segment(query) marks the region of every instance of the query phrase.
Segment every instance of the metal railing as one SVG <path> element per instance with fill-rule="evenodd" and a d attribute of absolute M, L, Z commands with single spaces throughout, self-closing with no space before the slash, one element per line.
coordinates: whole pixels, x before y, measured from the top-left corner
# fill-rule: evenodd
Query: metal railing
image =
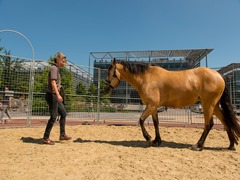
<path fill-rule="evenodd" d="M 64 75 L 62 79 L 62 82 L 66 92 L 66 108 L 68 113 L 67 122 L 74 124 L 91 123 L 101 124 L 110 122 L 127 123 L 137 124 L 140 116 L 144 108 L 138 96 L 130 86 L 123 82 L 123 85 L 116 89 L 111 97 L 102 95 L 103 82 L 106 78 L 106 70 L 90 67 L 83 67 L 79 66 L 85 73 L 83 78 L 76 69 L 75 71 L 67 68 L 63 71 Z M 36 72 L 32 76 L 30 66 L 26 66 L 27 62 L 29 63 L 29 59 L 10 56 L 0 55 L 0 89 L 0 98 L 1 102 L 5 93 L 2 88 L 7 85 L 12 94 L 10 98 L 9 112 L 12 120 L 8 121 L 8 117 L 4 114 L 0 127 L 21 127 L 45 125 L 49 117 L 48 108 L 45 98 L 46 76 L 48 65 L 47 61 L 42 61 L 46 63 L 41 63 L 41 67 L 35 66 Z M 195 104 L 192 106 L 179 109 L 161 107 L 158 109 L 159 119 L 159 123 L 183 123 L 190 124 L 195 123 L 197 124 L 204 123 L 202 108 L 200 104 Z M 231 99 L 236 112 L 239 113 L 240 91 L 239 93 L 240 82 L 237 78 L 233 78 L 237 81 L 232 81 L 232 77 L 231 82 L 227 80 L 227 86 L 231 87 L 230 92 Z M 28 84 L 34 79 L 34 88 Z M 151 117 L 147 117 L 146 123 L 151 123 Z M 29 101 L 29 95 L 33 94 L 33 101 Z M 215 118 L 214 119 L 215 124 L 220 124 L 219 120 Z M 90 76 L 86 76 L 86 72 L 90 72 L 94 75 Z"/>

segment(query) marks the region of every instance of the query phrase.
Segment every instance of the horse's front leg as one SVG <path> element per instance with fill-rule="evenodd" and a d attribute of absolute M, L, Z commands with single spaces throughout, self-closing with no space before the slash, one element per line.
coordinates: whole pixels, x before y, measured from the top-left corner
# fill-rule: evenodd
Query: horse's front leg
<path fill-rule="evenodd" d="M 144 127 L 144 122 L 147 117 L 155 110 L 149 106 L 147 106 L 144 111 L 140 117 L 139 122 L 141 127 L 142 133 L 147 142 L 148 142 L 149 146 L 153 145 L 152 144 L 151 136 L 150 136 L 146 130 L 145 125 Z"/>
<path fill-rule="evenodd" d="M 157 111 L 153 113 L 152 116 L 153 121 L 155 130 L 155 140 L 153 141 L 153 145 L 158 146 L 160 146 L 161 142 L 162 142 L 161 139 L 159 131 L 159 124 L 158 115 Z"/>

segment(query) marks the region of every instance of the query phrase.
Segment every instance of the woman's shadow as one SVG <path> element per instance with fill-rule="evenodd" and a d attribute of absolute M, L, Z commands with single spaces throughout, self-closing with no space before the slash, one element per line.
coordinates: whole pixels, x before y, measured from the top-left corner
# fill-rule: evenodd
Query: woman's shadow
<path fill-rule="evenodd" d="M 39 144 L 42 144 L 42 138 L 38 138 L 26 137 L 21 137 L 20 140 L 25 143 Z"/>

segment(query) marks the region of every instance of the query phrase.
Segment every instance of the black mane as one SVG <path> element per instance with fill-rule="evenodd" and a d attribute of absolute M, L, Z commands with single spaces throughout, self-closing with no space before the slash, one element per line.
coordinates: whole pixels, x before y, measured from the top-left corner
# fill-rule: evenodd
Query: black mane
<path fill-rule="evenodd" d="M 131 73 L 135 73 L 135 74 L 139 73 L 143 73 L 148 70 L 149 66 L 149 64 L 141 62 L 124 61 L 123 61 L 118 61 L 116 62 L 124 66 L 124 68 L 127 68 Z"/>

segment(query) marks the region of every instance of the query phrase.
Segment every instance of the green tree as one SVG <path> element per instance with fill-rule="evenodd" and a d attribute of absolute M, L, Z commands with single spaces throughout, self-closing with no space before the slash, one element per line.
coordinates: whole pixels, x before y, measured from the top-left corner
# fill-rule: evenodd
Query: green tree
<path fill-rule="evenodd" d="M 105 90 L 104 90 L 106 83 L 105 85 L 105 80 L 101 80 L 100 83 L 100 97 L 103 97 L 105 94 Z"/>
<path fill-rule="evenodd" d="M 10 90 L 11 89 L 17 91 L 24 92 L 28 92 L 29 84 L 29 73 L 23 66 L 23 60 L 18 58 L 14 60 L 12 59 L 10 55 L 11 55 L 10 51 L 5 51 L 5 56 L 1 56 L 0 58 L 1 64 L 1 71 L 0 76 L 1 74 L 1 80 L 0 85 L 1 87 L 8 86 Z"/>
<path fill-rule="evenodd" d="M 91 83 L 88 90 L 87 94 L 88 96 L 87 97 L 87 101 L 90 102 L 91 100 L 95 102 L 97 101 L 96 98 L 98 91 L 97 93 L 97 88 L 94 83 Z"/>
<path fill-rule="evenodd" d="M 76 94 L 79 95 L 86 95 L 86 89 L 84 85 L 80 82 L 79 82 L 76 88 Z"/>
<path fill-rule="evenodd" d="M 75 94 L 75 91 L 73 87 L 73 73 L 69 71 L 66 67 L 65 67 L 61 69 L 61 84 L 63 85 L 65 93 L 68 94 Z"/>
<path fill-rule="evenodd" d="M 100 92 L 101 102 L 105 104 L 110 104 L 110 95 L 107 93 L 106 95 L 104 91 L 105 85 L 105 80 L 101 80 L 100 85 Z"/>
<path fill-rule="evenodd" d="M 47 84 L 48 72 L 49 67 L 48 66 L 44 68 L 43 71 L 39 71 L 35 73 L 34 82 L 34 86 L 33 109 L 32 109 L 34 114 L 39 115 L 47 115 L 48 113 L 48 108 L 47 104 L 45 100 L 45 93 L 47 88 Z M 41 114 L 36 114 L 39 113 Z"/>
<path fill-rule="evenodd" d="M 91 83 L 88 90 L 88 95 L 91 96 L 96 96 L 97 94 L 97 88 L 94 83 Z"/>
<path fill-rule="evenodd" d="M 35 73 L 34 84 L 34 92 L 46 93 L 45 92 L 47 88 L 47 84 L 48 72 L 49 67 L 45 67 L 43 71 L 41 72 Z"/>

